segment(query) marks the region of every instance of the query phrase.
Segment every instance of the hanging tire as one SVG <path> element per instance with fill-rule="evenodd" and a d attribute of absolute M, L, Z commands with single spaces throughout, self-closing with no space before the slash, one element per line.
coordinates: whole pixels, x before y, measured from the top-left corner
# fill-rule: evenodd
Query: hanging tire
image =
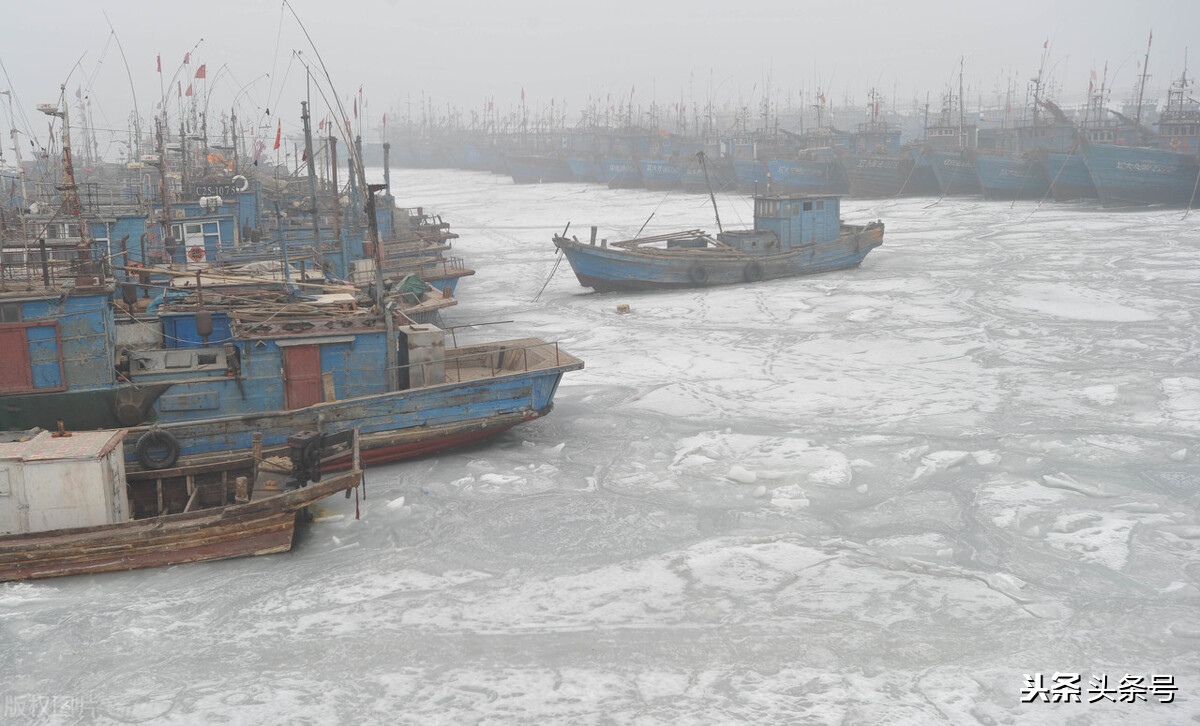
<path fill-rule="evenodd" d="M 140 437 L 135 446 L 136 457 L 141 466 L 148 470 L 156 470 L 170 468 L 177 462 L 180 452 L 180 445 L 177 439 L 169 432 L 159 429 L 154 429 L 147 432 Z"/>
<path fill-rule="evenodd" d="M 693 265 L 688 272 L 689 277 L 692 282 L 697 285 L 703 285 L 707 283 L 709 279 L 709 274 L 706 268 L 699 265 Z"/>
<path fill-rule="evenodd" d="M 747 264 L 743 269 L 743 277 L 746 282 L 757 282 L 763 280 L 763 271 L 761 266 L 758 262 L 752 261 Z"/>

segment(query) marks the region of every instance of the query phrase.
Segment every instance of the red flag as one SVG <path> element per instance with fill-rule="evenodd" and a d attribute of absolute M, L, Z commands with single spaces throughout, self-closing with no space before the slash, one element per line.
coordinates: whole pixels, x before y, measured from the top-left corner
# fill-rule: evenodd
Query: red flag
<path fill-rule="evenodd" d="M 81 90 L 81 86 L 77 86 L 77 90 L 75 95 L 77 99 L 82 99 Z"/>
<path fill-rule="evenodd" d="M 385 113 L 382 118 L 383 124 L 384 125 L 386 126 L 386 113 Z"/>
<path fill-rule="evenodd" d="M 493 110 L 493 103 L 494 102 L 490 101 L 488 103 L 488 110 L 489 112 Z"/>
<path fill-rule="evenodd" d="M 274 150 L 279 150 L 281 143 L 281 122 L 279 120 L 277 128 L 277 133 L 274 145 Z"/>
<path fill-rule="evenodd" d="M 353 110 L 354 118 L 358 119 L 357 118 L 358 114 L 358 110 L 357 97 L 354 101 Z"/>
<path fill-rule="evenodd" d="M 202 64 L 198 69 L 194 77 L 197 79 L 206 79 L 206 64 Z"/>
<path fill-rule="evenodd" d="M 1044 49 L 1048 48 L 1048 37 L 1047 39 L 1044 43 Z"/>
<path fill-rule="evenodd" d="M 189 84 L 189 87 L 184 95 L 189 97 L 193 95 L 193 88 L 192 84 Z"/>
<path fill-rule="evenodd" d="M 321 131 L 324 129 L 325 124 L 325 120 L 320 120 L 318 130 Z"/>
<path fill-rule="evenodd" d="M 302 152 L 302 156 L 301 161 L 303 162 L 307 161 L 307 148 Z"/>
<path fill-rule="evenodd" d="M 185 65 L 189 63 L 190 61 L 190 52 L 186 53 L 185 54 L 184 63 Z"/>
<path fill-rule="evenodd" d="M 162 72 L 161 61 L 161 54 L 160 54 L 158 55 L 157 56 L 157 72 L 160 73 Z"/>
<path fill-rule="evenodd" d="M 821 103 L 823 104 L 826 102 L 826 98 L 824 94 L 822 92 L 818 97 Z"/>

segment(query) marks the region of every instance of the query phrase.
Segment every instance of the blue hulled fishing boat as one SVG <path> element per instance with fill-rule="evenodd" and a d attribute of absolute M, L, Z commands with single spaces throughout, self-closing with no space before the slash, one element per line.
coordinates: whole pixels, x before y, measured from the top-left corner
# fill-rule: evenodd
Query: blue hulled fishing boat
<path fill-rule="evenodd" d="M 1149 140 L 1149 145 L 1142 147 L 1087 143 L 1081 148 L 1101 200 L 1107 206 L 1142 205 L 1156 204 L 1190 206 L 1200 202 L 1200 104 L 1191 96 L 1186 71 L 1169 88 L 1167 106 L 1159 118 L 1157 137 Z"/>
<path fill-rule="evenodd" d="M 742 283 L 831 271 L 859 265 L 870 250 L 882 244 L 884 228 L 880 221 L 864 225 L 842 224 L 838 196 L 796 195 L 766 195 L 756 197 L 754 229 L 720 232 L 713 236 L 699 229 L 635 239 L 610 244 L 604 239 L 597 245 L 595 226 L 588 243 L 556 234 L 553 243 L 565 254 L 581 284 L 600 292 L 626 290 L 656 290 Z"/>

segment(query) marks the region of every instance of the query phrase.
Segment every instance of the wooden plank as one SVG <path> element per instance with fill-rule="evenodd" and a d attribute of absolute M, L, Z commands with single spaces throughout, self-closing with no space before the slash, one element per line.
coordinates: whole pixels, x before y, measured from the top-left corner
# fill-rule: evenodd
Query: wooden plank
<path fill-rule="evenodd" d="M 336 401 L 335 389 L 332 371 L 327 371 L 322 373 L 322 379 L 324 398 L 325 402 Z"/>
<path fill-rule="evenodd" d="M 194 503 L 196 502 L 199 491 L 199 487 L 194 487 L 184 508 L 183 511 L 185 513 L 190 511 Z"/>

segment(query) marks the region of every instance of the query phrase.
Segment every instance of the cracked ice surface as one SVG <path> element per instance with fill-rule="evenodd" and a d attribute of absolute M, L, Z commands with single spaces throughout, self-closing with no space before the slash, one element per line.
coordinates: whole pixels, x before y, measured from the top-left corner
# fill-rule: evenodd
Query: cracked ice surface
<path fill-rule="evenodd" d="M 361 521 L 344 498 L 325 502 L 326 519 L 299 532 L 294 551 L 285 555 L 0 587 L 0 674 L 3 693 L 93 695 L 97 721 L 172 723 L 302 723 L 920 724 L 1181 723 L 1200 713 L 1200 559 L 1195 435 L 1200 418 L 1200 370 L 1195 335 L 1200 284 L 1200 228 L 1177 211 L 1108 212 L 1091 205 L 987 203 L 971 199 L 843 201 L 846 221 L 884 220 L 887 239 L 857 270 L 752 285 L 650 294 L 596 295 L 578 286 L 566 263 L 533 303 L 556 260 L 549 236 L 567 224 L 583 239 L 592 223 L 610 240 L 633 235 L 652 212 L 647 234 L 710 224 L 707 198 L 573 185 L 521 186 L 488 174 L 405 170 L 391 175 L 398 199 L 441 212 L 461 236 L 454 248 L 475 269 L 444 322 L 514 321 L 457 333 L 460 341 L 534 335 L 559 341 L 588 367 L 563 379 L 552 416 L 512 430 L 486 446 L 371 470 Z M 1025 673 L 1174 675 L 1180 690 L 1175 704 L 1021 704 Z M 728 227 L 751 219 L 745 198 L 725 198 L 721 217 Z"/>

